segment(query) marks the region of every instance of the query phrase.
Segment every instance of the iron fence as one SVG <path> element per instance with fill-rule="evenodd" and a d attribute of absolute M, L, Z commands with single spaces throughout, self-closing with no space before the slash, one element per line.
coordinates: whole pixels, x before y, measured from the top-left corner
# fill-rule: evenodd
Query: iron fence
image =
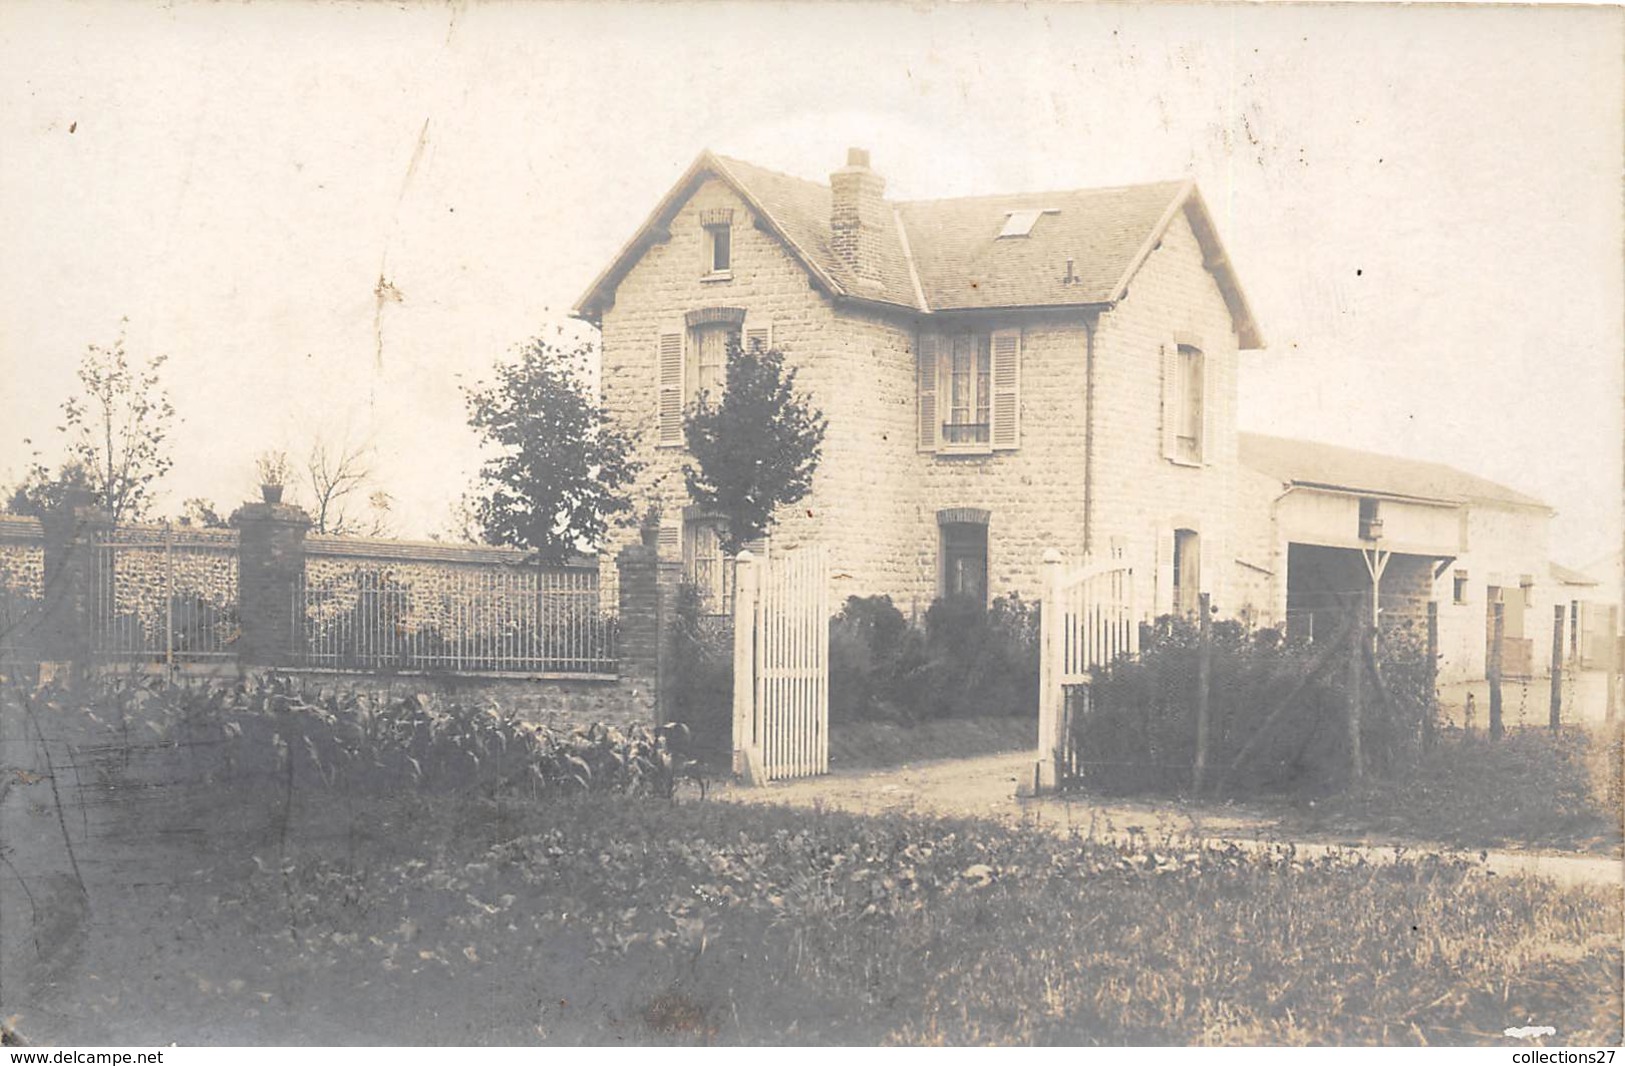
<path fill-rule="evenodd" d="M 368 554 L 347 555 L 325 548 L 320 556 L 309 557 L 295 584 L 293 619 L 298 654 L 306 667 L 336 669 L 514 673 L 615 674 L 617 667 L 616 620 L 601 609 L 597 567 L 544 568 L 510 563 L 413 560 L 385 561 Z"/>
<path fill-rule="evenodd" d="M 92 540 L 91 549 L 96 555 L 90 599 L 92 652 L 103 660 L 173 664 L 234 658 L 238 633 L 238 548 L 235 532 L 180 529 L 162 525 L 114 528 Z"/>

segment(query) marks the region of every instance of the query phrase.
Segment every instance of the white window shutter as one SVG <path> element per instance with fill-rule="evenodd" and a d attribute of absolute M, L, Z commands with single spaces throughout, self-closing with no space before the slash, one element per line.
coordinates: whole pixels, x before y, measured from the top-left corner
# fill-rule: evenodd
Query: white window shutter
<path fill-rule="evenodd" d="M 661 328 L 658 341 L 658 445 L 664 447 L 679 446 L 684 443 L 683 420 L 683 397 L 685 377 L 684 356 L 685 329 L 680 323 Z"/>
<path fill-rule="evenodd" d="M 997 450 L 1009 450 L 1018 448 L 1020 443 L 1020 393 L 1021 331 L 1017 329 L 995 330 L 991 335 L 991 377 L 992 381 L 991 414 L 991 446 Z"/>
<path fill-rule="evenodd" d="M 657 548 L 658 557 L 664 559 L 681 559 L 686 557 L 688 553 L 684 550 L 682 526 L 667 524 L 659 528 Z"/>
<path fill-rule="evenodd" d="M 771 321 L 761 323 L 749 322 L 744 329 L 743 344 L 745 351 L 759 350 L 763 352 L 771 350 L 773 343 L 773 334 Z"/>
<path fill-rule="evenodd" d="M 1217 428 L 1219 424 L 1220 394 L 1217 384 L 1216 360 L 1204 352 L 1202 356 L 1202 393 L 1200 399 L 1202 410 L 1200 453 L 1204 465 L 1213 463 L 1217 455 Z"/>
<path fill-rule="evenodd" d="M 1173 592 L 1174 578 L 1174 532 L 1170 529 L 1158 530 L 1156 542 L 1156 560 L 1153 616 L 1160 616 L 1173 613 L 1175 608 Z"/>
<path fill-rule="evenodd" d="M 1163 344 L 1160 351 L 1161 373 L 1161 443 L 1163 457 L 1172 461 L 1178 458 L 1179 406 L 1178 401 L 1179 385 L 1178 345 L 1168 342 Z"/>
<path fill-rule="evenodd" d="M 917 359 L 918 449 L 923 452 L 934 452 L 938 450 L 940 427 L 940 416 L 938 408 L 938 337 L 932 333 L 922 332 L 918 337 Z"/>

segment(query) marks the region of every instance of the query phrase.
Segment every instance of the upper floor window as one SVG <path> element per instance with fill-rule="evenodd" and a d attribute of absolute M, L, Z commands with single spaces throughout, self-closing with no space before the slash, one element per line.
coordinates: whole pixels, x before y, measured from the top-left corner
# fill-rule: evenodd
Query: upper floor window
<path fill-rule="evenodd" d="M 730 276 L 732 267 L 732 211 L 728 209 L 711 209 L 701 213 L 703 239 L 704 273 L 707 278 L 724 278 Z"/>
<path fill-rule="evenodd" d="M 1180 342 L 1165 346 L 1163 365 L 1163 449 L 1165 457 L 1175 462 L 1194 465 L 1207 461 L 1209 427 L 1208 364 L 1202 350 L 1194 343 Z"/>
<path fill-rule="evenodd" d="M 772 321 L 752 315 L 748 326 L 746 308 L 717 306 L 697 309 L 662 326 L 658 333 L 655 357 L 657 372 L 656 414 L 658 427 L 657 444 L 662 447 L 675 447 L 684 444 L 684 413 L 704 393 L 714 401 L 719 400 L 726 387 L 728 352 L 732 346 L 743 345 L 746 350 L 765 350 L 773 346 Z"/>
<path fill-rule="evenodd" d="M 917 355 L 919 433 L 919 450 L 934 452 L 983 452 L 1013 449 L 1019 446 L 1019 391 L 1021 331 L 1006 329 L 983 332 L 921 333 Z"/>
<path fill-rule="evenodd" d="M 1455 604 L 1467 604 L 1469 576 L 1467 570 L 1459 569 L 1454 571 L 1453 578 L 1452 599 Z"/>
<path fill-rule="evenodd" d="M 690 340 L 694 358 L 688 361 L 688 378 L 685 389 L 685 407 L 692 405 L 704 394 L 714 403 L 719 400 L 726 383 L 727 354 L 730 347 L 741 343 L 739 326 L 723 323 L 715 323 L 694 328 Z"/>

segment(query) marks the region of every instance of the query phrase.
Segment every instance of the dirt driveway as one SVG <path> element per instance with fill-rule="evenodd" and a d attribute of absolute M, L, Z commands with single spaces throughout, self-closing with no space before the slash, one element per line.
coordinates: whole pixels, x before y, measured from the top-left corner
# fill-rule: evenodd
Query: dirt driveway
<path fill-rule="evenodd" d="M 1315 837 L 1286 833 L 1278 816 L 1236 805 L 1159 804 L 1084 796 L 1030 798 L 1017 796 L 1019 784 L 1032 781 L 1035 757 L 1029 751 L 983 757 L 919 763 L 885 770 L 838 773 L 759 787 L 724 786 L 717 797 L 736 802 L 784 804 L 865 814 L 896 812 L 991 818 L 1017 827 L 1089 835 L 1100 839 L 1201 840 L 1235 842 L 1250 846 L 1289 841 L 1309 854 L 1357 848 L 1375 862 L 1392 860 L 1396 845 L 1409 850 L 1444 850 L 1435 844 L 1386 838 Z M 1534 875 L 1569 884 L 1625 885 L 1625 864 L 1610 858 L 1559 852 L 1502 851 L 1486 853 L 1486 866 L 1497 875 Z"/>

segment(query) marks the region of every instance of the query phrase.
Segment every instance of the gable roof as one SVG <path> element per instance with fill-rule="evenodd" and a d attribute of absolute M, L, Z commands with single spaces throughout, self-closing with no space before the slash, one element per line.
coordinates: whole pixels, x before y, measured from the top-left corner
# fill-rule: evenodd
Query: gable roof
<path fill-rule="evenodd" d="M 1201 244 L 1205 265 L 1214 273 L 1244 348 L 1263 348 L 1263 341 L 1201 196 L 1190 180 L 1101 189 L 891 203 L 882 221 L 878 286 L 857 280 L 833 247 L 830 224 L 832 190 L 827 185 L 786 175 L 706 151 L 701 154 L 575 306 L 574 315 L 595 321 L 613 301 L 614 288 L 653 242 L 662 239 L 671 220 L 701 182 L 715 176 L 746 202 L 762 228 L 777 237 L 828 295 L 925 313 L 1043 307 L 1108 307 L 1122 299 L 1134 275 L 1182 209 Z M 1011 211 L 1046 211 L 1029 236 L 1002 240 L 997 237 Z M 1067 260 L 1073 261 L 1073 280 L 1066 280 Z"/>
<path fill-rule="evenodd" d="M 1544 502 L 1505 486 L 1443 464 L 1397 457 L 1309 441 L 1245 433 L 1239 433 L 1240 463 L 1293 486 L 1398 497 L 1450 504 L 1477 503 L 1552 511 Z"/>

